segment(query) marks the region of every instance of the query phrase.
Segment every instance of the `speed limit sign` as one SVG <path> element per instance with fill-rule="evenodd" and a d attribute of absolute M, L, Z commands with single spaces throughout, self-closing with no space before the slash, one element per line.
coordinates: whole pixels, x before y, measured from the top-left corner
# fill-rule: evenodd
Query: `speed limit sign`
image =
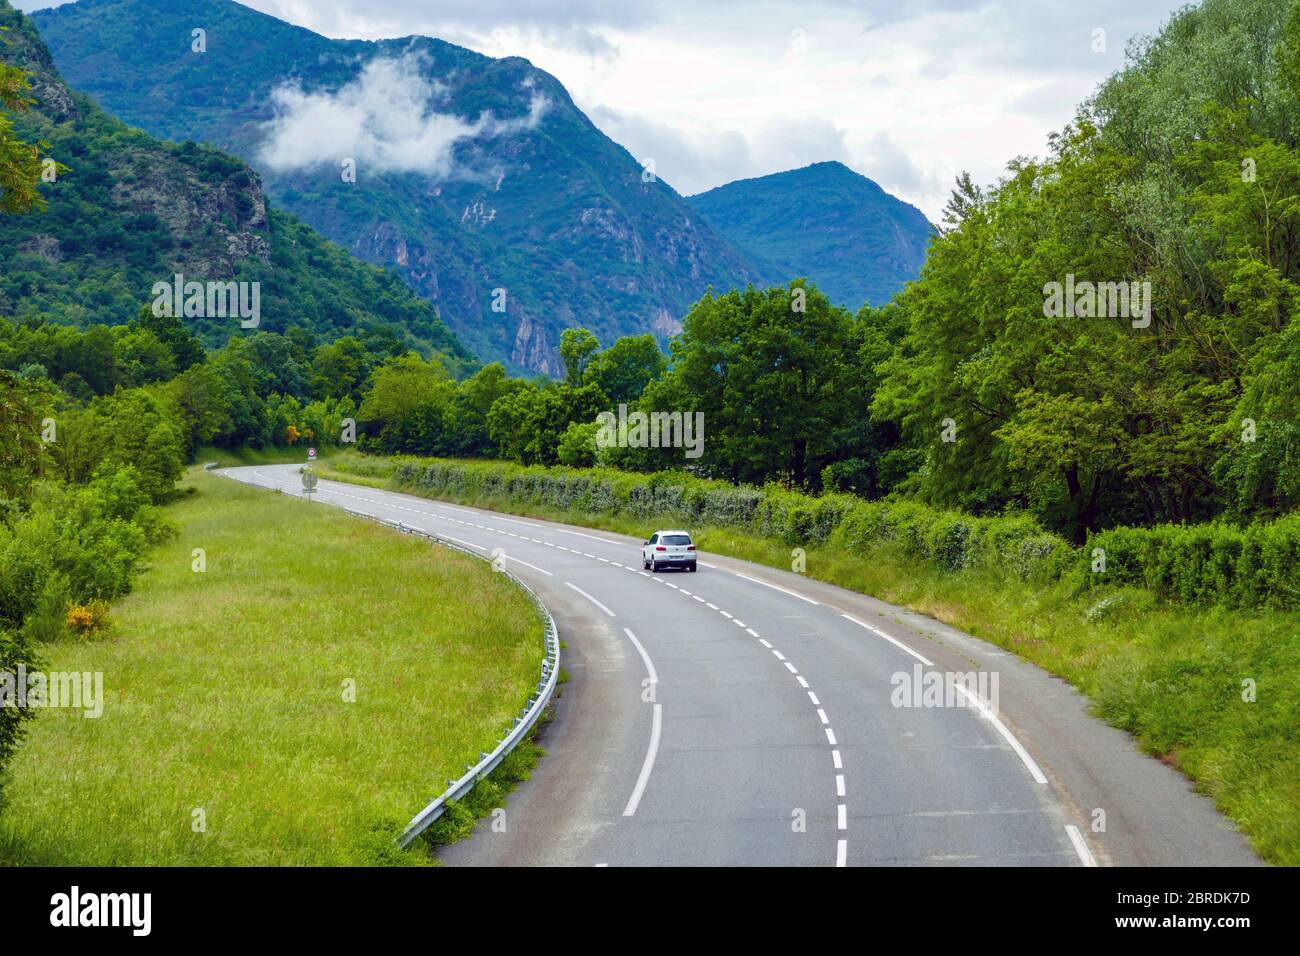
<path fill-rule="evenodd" d="M 309 461 L 314 461 L 317 456 L 316 448 L 312 447 L 308 449 L 308 457 Z"/>

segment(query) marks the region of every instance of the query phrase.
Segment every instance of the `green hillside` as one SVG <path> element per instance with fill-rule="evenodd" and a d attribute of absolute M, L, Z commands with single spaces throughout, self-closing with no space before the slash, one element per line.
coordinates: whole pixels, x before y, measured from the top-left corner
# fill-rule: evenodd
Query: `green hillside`
<path fill-rule="evenodd" d="M 517 369 L 560 374 L 559 337 L 565 327 L 586 326 L 606 345 L 625 334 L 651 333 L 664 345 L 689 307 L 712 286 L 722 290 L 777 278 L 721 236 L 663 180 L 644 181 L 638 160 L 598 130 L 555 78 L 519 58 L 493 59 L 436 39 L 418 36 L 377 42 L 328 39 L 227 0 L 84 0 L 33 15 L 70 82 L 128 121 L 162 137 L 208 141 L 232 150 L 258 167 L 273 198 L 318 230 L 365 260 L 397 269 L 417 293 L 431 300 L 458 336 L 484 360 L 499 359 Z M 405 78 L 402 91 L 427 83 L 427 110 L 468 125 L 483 120 L 509 128 L 464 137 L 449 154 L 455 170 L 391 169 L 358 159 L 356 183 L 343 182 L 340 155 L 312 155 L 307 165 L 274 168 L 262 155 L 268 124 L 276 115 L 276 90 L 291 82 L 306 95 L 335 95 L 376 63 L 402 63 L 418 74 Z M 191 52 L 191 29 L 206 29 L 206 53 Z M 495 289 L 505 289 L 504 311 L 493 311 Z"/>
<path fill-rule="evenodd" d="M 269 207 L 258 175 L 237 159 L 209 147 L 161 142 L 122 123 L 64 84 L 32 22 L 0 0 L 0 62 L 20 67 L 31 76 L 33 107 L 14 116 L 15 133 L 27 141 L 45 141 L 49 155 L 67 168 L 41 187 L 46 209 L 0 219 L 0 314 L 17 318 L 38 317 L 75 326 L 124 324 L 153 300 L 153 286 L 181 272 L 187 280 L 260 282 L 261 331 L 282 331 L 297 325 L 324 339 L 383 325 L 398 325 L 413 343 L 445 354 L 451 367 L 465 367 L 473 359 L 426 302 L 412 295 L 398 276 L 362 263 L 292 216 Z M 193 319 L 193 328 L 209 345 L 218 345 L 240 331 L 237 319 Z"/>
<path fill-rule="evenodd" d="M 731 183 L 689 198 L 691 203 L 727 238 L 769 264 L 769 271 L 787 279 L 800 276 L 812 279 L 834 302 L 855 309 L 865 303 L 882 305 L 919 274 L 933 229 L 921 211 L 893 197 L 874 182 L 837 162 L 821 162 L 799 169 Z"/>

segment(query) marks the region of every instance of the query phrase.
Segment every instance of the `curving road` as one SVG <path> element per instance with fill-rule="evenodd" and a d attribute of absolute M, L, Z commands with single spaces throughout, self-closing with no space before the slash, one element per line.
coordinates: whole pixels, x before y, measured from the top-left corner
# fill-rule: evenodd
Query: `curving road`
<path fill-rule="evenodd" d="M 487 555 L 498 548 L 553 612 L 565 644 L 563 667 L 571 676 L 546 735 L 547 758 L 509 800 L 503 833 L 486 820 L 475 836 L 440 853 L 448 863 L 483 865 L 1247 865 L 1259 862 L 1241 835 L 1180 774 L 1138 752 L 1127 735 L 1087 716 L 1085 700 L 1065 684 L 998 648 L 911 612 L 806 577 L 732 559 L 703 555 L 698 573 L 642 571 L 638 539 L 322 480 L 315 501 L 403 522 Z M 933 672 L 997 675 L 995 708 L 959 687 L 945 706 L 894 707 L 896 681 L 923 682 Z M 301 494 L 300 465 L 229 468 L 221 473 L 249 484 Z"/>

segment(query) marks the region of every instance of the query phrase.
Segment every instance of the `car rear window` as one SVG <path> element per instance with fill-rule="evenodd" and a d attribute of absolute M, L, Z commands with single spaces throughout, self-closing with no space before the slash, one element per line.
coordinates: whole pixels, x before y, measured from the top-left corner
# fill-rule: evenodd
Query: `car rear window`
<path fill-rule="evenodd" d="M 687 535 L 665 535 L 661 541 L 668 545 L 691 545 L 691 538 Z"/>

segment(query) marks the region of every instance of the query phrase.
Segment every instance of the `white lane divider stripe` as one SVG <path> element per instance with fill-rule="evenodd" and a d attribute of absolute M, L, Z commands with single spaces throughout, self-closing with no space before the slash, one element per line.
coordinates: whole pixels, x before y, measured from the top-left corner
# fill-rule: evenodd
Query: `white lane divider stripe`
<path fill-rule="evenodd" d="M 456 543 L 482 551 L 487 552 L 488 549 L 479 545 L 448 535 L 442 535 L 447 539 Z"/>
<path fill-rule="evenodd" d="M 644 647 L 631 629 L 625 627 L 623 630 L 626 635 L 634 645 L 641 657 L 646 668 L 648 678 L 651 684 L 658 684 L 657 674 L 651 659 Z"/>
<path fill-rule="evenodd" d="M 551 528 L 557 532 L 582 537 L 607 543 L 627 547 L 627 545 L 623 542 L 562 528 Z"/>
<path fill-rule="evenodd" d="M 1072 844 L 1084 867 L 1097 867 L 1098 863 L 1081 832 L 1077 826 L 1068 823 L 1065 828 Z"/>
<path fill-rule="evenodd" d="M 609 608 L 594 597 L 585 591 L 568 581 L 564 583 L 573 590 L 581 595 L 612 618 L 616 616 Z"/>
<path fill-rule="evenodd" d="M 630 817 L 635 814 L 653 769 L 660 741 L 662 721 L 662 704 L 654 703 L 653 710 L 651 737 L 644 761 L 633 791 L 623 813 L 624 817 Z"/>
<path fill-rule="evenodd" d="M 847 841 L 841 838 L 837 843 L 836 867 L 845 867 L 847 862 Z"/>
<path fill-rule="evenodd" d="M 548 576 L 553 576 L 552 572 L 541 567 L 506 554 L 507 555 L 502 555 L 508 560 L 523 565 Z"/>

